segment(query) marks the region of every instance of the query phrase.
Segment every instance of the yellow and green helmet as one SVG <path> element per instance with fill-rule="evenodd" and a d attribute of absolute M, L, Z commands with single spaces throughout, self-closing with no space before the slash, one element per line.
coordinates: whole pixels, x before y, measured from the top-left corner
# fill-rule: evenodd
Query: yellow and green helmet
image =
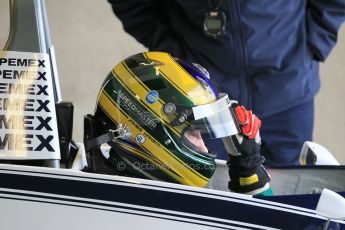
<path fill-rule="evenodd" d="M 208 138 L 219 138 L 233 134 L 234 126 L 232 116 L 229 112 L 229 100 L 226 94 L 219 94 L 209 78 L 208 72 L 199 65 L 187 62 L 173 57 L 167 53 L 161 52 L 147 52 L 131 56 L 117 64 L 105 80 L 99 93 L 94 117 L 101 134 L 124 127 L 126 135 L 121 136 L 108 143 L 111 147 L 108 160 L 109 164 L 113 166 L 116 174 L 134 177 L 165 181 L 201 187 L 205 186 L 215 171 L 215 155 L 200 147 L 196 142 L 202 142 L 199 137 Z"/>

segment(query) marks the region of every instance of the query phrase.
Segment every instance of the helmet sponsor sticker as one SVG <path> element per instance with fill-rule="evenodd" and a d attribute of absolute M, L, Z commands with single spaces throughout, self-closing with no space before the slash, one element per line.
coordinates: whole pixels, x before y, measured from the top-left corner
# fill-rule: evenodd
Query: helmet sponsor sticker
<path fill-rule="evenodd" d="M 149 127 L 151 129 L 155 128 L 157 126 L 156 124 L 156 120 L 149 112 L 145 111 L 139 107 L 137 103 L 133 102 L 125 93 L 121 92 L 119 92 L 120 103 L 122 107 L 128 111 L 131 111 L 135 117 L 139 118 L 139 120 Z"/>
<path fill-rule="evenodd" d="M 150 103 L 148 104 L 152 104 L 154 103 L 158 100 L 159 96 L 158 92 L 154 90 L 152 90 L 147 94 L 146 98 L 146 102 Z"/>

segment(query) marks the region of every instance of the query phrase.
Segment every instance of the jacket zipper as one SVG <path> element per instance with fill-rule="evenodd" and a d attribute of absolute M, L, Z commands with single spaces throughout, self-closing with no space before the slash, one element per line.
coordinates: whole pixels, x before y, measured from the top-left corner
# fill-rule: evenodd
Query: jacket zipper
<path fill-rule="evenodd" d="M 246 51 L 246 45 L 244 39 L 243 29 L 241 24 L 240 13 L 240 8 L 238 0 L 225 1 L 230 5 L 229 10 L 230 17 L 231 23 L 232 29 L 231 27 L 232 32 L 233 40 L 235 44 L 235 47 L 239 47 L 236 50 L 236 54 L 238 66 L 238 73 L 240 84 L 240 96 L 239 101 L 247 108 L 251 110 L 252 106 L 251 83 L 249 78 L 248 67 L 248 61 Z"/>

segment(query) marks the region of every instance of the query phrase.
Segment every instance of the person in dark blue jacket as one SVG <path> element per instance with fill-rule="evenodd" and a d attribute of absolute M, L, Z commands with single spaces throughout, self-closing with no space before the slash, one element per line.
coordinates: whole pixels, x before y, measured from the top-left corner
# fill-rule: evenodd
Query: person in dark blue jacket
<path fill-rule="evenodd" d="M 266 164 L 298 164 L 299 154 L 304 141 L 312 140 L 314 116 L 314 97 L 320 88 L 319 69 L 319 62 L 325 60 L 336 43 L 338 30 L 345 18 L 345 0 L 225 0 L 108 0 L 115 14 L 122 22 L 125 30 L 150 50 L 168 52 L 175 56 L 198 63 L 207 68 L 212 79 L 217 83 L 221 91 L 225 91 L 241 104 L 250 109 L 262 120 L 261 134 L 263 143 L 262 152 L 266 159 Z M 226 159 L 227 154 L 225 149 L 219 147 L 219 143 L 212 142 L 210 148 L 216 149 L 219 158 Z"/>

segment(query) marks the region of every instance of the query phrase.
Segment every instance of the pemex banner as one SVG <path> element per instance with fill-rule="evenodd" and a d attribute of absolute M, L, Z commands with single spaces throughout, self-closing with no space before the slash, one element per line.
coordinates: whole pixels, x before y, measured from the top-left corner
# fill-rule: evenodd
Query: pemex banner
<path fill-rule="evenodd" d="M 57 127 L 53 86 L 51 74 L 49 55 L 41 53 L 20 52 L 10 51 L 0 51 L 0 159 L 60 159 L 58 131 Z"/>

